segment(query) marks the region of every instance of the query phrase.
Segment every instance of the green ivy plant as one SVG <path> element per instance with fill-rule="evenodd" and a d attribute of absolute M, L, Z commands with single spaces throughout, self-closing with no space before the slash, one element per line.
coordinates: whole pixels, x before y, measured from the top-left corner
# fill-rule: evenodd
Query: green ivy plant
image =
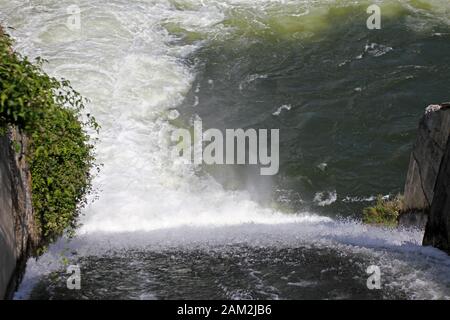
<path fill-rule="evenodd" d="M 25 155 L 30 167 L 32 179 L 32 200 L 35 216 L 41 230 L 44 245 L 58 238 L 65 232 L 73 233 L 77 226 L 81 208 L 86 204 L 87 195 L 92 191 L 92 175 L 98 168 L 94 160 L 94 148 L 87 131 L 98 132 L 99 126 L 92 116 L 83 114 L 86 100 L 72 88 L 68 80 L 59 81 L 47 75 L 41 67 L 45 61 L 39 58 L 33 64 L 26 58 L 11 50 L 12 40 L 0 32 L 0 126 L 5 134 L 5 128 L 13 126 L 25 133 L 30 139 L 30 145 Z"/>

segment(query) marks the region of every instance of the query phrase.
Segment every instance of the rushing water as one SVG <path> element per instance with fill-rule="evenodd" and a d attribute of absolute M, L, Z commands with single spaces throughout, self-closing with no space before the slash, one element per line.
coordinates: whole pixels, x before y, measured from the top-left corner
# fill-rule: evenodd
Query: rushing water
<path fill-rule="evenodd" d="M 16 298 L 113 298 L 136 299 L 203 298 L 450 298 L 450 258 L 436 249 L 421 247 L 422 230 L 392 230 L 360 225 L 361 210 L 376 194 L 391 195 L 401 192 L 418 121 L 426 104 L 448 100 L 450 85 L 450 3 L 445 0 L 376 1 L 382 8 L 382 30 L 368 30 L 366 25 L 368 1 L 182 0 L 45 0 L 0 0 L 0 21 L 16 39 L 16 49 L 27 56 L 47 58 L 46 70 L 51 74 L 71 80 L 75 88 L 91 100 L 88 107 L 102 126 L 97 149 L 99 163 L 105 164 L 95 183 L 98 199 L 85 209 L 82 227 L 73 241 L 61 240 L 38 260 L 31 259 Z M 198 116 L 208 128 L 280 128 L 280 173 L 274 177 L 262 177 L 252 166 L 195 166 L 172 162 L 160 140 L 176 127 L 189 127 Z M 82 288 L 78 291 L 67 290 L 65 266 L 67 262 L 81 266 Z M 382 290 L 368 290 L 366 268 L 372 264 L 381 268 Z M 81 29 L 72 31 L 66 26 L 69 5 L 79 6 Z M 169 116 L 176 110 L 182 115 L 174 122 Z"/>

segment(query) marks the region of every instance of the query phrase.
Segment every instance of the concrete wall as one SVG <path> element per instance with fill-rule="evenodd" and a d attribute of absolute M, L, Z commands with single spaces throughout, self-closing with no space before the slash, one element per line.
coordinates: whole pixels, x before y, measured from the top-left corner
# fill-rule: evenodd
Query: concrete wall
<path fill-rule="evenodd" d="M 16 244 L 14 218 L 12 203 L 12 184 L 9 141 L 6 137 L 1 137 L 0 140 L 0 299 L 5 297 L 7 287 L 14 272 L 16 265 L 17 256 L 16 253 Z"/>
<path fill-rule="evenodd" d="M 11 129 L 9 133 L 6 137 L 0 137 L 0 253 L 0 299 L 11 298 L 14 291 L 20 280 L 26 265 L 26 261 L 38 246 L 41 240 L 40 231 L 36 224 L 32 207 L 31 190 L 31 176 L 29 168 L 26 162 L 25 151 L 28 147 L 28 138 L 15 129 Z M 12 140 L 15 146 L 13 151 Z"/>

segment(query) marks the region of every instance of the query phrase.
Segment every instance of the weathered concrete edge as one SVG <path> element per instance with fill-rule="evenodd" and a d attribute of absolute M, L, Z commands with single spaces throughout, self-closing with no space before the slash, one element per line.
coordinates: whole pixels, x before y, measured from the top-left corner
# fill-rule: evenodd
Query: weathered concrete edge
<path fill-rule="evenodd" d="M 32 193 L 31 174 L 25 156 L 27 150 L 29 145 L 29 139 L 26 135 L 15 128 L 11 128 L 6 136 L 0 138 L 0 167 L 2 171 L 0 178 L 0 184 L 6 188 L 1 192 L 0 205 L 0 215 L 4 223 L 0 227 L 0 252 L 4 252 L 4 256 L 0 261 L 0 269 L 2 272 L 0 282 L 0 299 L 7 299 L 11 298 L 22 278 L 28 258 L 33 255 L 40 242 L 40 230 L 35 220 L 32 204 Z"/>
<path fill-rule="evenodd" d="M 0 299 L 6 297 L 6 293 L 9 285 L 10 280 L 15 270 L 17 257 L 15 247 L 16 241 L 15 237 L 14 218 L 12 204 L 12 181 L 10 164 L 9 139 L 6 137 L 0 137 Z"/>

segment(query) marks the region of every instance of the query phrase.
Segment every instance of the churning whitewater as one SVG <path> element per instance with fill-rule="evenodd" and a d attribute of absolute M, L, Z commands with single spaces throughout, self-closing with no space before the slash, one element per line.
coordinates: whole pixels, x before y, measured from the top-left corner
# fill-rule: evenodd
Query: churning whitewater
<path fill-rule="evenodd" d="M 31 1 L 0 0 L 0 17 L 16 41 L 15 49 L 26 56 L 47 58 L 46 71 L 59 78 L 69 79 L 77 90 L 90 101 L 87 107 L 102 127 L 96 147 L 98 163 L 104 165 L 95 179 L 96 198 L 85 210 L 77 236 L 71 242 L 62 239 L 37 261 L 30 258 L 24 280 L 15 298 L 44 297 L 59 297 L 58 284 L 42 291 L 39 284 L 48 282 L 51 274 L 64 269 L 62 255 L 86 269 L 86 276 L 114 283 L 122 277 L 117 270 L 122 268 L 132 276 L 109 291 L 120 290 L 115 296 L 97 287 L 101 285 L 92 279 L 82 297 L 114 297 L 147 299 L 176 297 L 176 292 L 162 286 L 166 276 L 182 279 L 196 268 L 190 264 L 193 258 L 205 267 L 209 265 L 220 268 L 220 260 L 230 264 L 230 277 L 241 277 L 246 285 L 242 288 L 230 279 L 211 280 L 210 293 L 205 289 L 205 297 L 248 298 L 297 298 L 295 289 L 302 288 L 310 295 L 299 297 L 326 297 L 327 292 L 334 292 L 332 298 L 352 297 L 352 288 L 361 286 L 356 297 L 450 298 L 450 259 L 438 250 L 421 247 L 422 232 L 418 230 L 391 230 L 364 225 L 354 220 L 321 215 L 307 209 L 286 213 L 280 207 L 264 205 L 255 200 L 250 191 L 226 188 L 202 168 L 173 161 L 162 143 L 177 125 L 170 118 L 170 112 L 180 109 L 189 94 L 201 93 L 205 88 L 196 82 L 202 62 L 201 55 L 192 61 L 192 57 L 215 41 L 224 42 L 239 35 L 274 28 L 276 17 L 311 17 L 303 31 L 308 34 L 325 29 L 326 6 L 333 6 L 334 1 L 253 1 L 235 0 L 217 1 L 123 0 L 75 1 L 80 10 L 81 26 L 79 30 L 69 30 L 66 25 L 70 14 L 67 9 L 74 1 Z M 371 265 L 380 265 L 387 293 L 365 293 L 366 268 Z M 446 1 L 432 1 L 436 20 L 448 22 Z M 293 111 L 289 104 L 280 103 L 266 115 L 278 119 Z M 240 84 L 241 90 L 268 77 L 255 73 Z M 324 206 L 353 195 L 341 195 L 331 188 L 332 199 L 320 199 Z M 178 291 L 194 298 L 196 283 L 192 282 Z M 347 268 L 341 281 L 328 273 Z M 213 278 L 219 273 L 202 269 L 198 273 Z M 340 291 L 329 289 L 335 285 L 344 286 Z M 206 79 L 211 88 L 217 79 Z M 188 36 L 180 39 L 179 31 Z M 270 278 L 280 272 L 281 278 Z M 296 31 L 299 41 L 304 37 Z M 284 36 L 290 37 L 288 28 Z"/>

